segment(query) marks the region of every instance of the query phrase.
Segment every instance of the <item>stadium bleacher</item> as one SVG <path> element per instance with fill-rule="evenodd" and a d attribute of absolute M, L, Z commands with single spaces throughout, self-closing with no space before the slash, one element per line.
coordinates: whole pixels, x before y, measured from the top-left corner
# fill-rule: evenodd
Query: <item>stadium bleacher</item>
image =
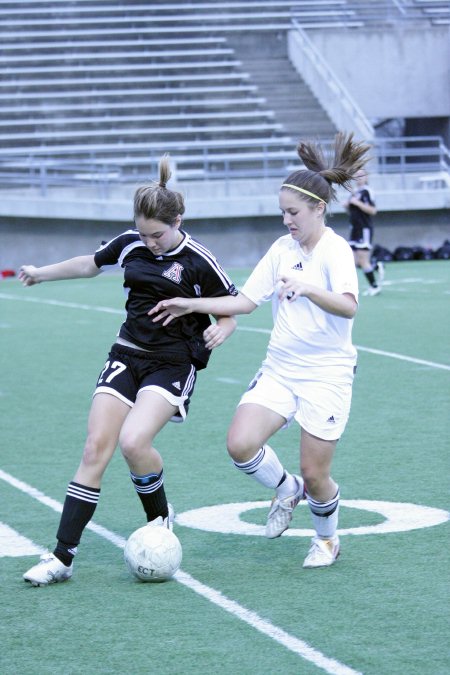
<path fill-rule="evenodd" d="M 70 166 L 77 166 L 74 178 L 79 175 L 79 162 L 89 162 L 90 169 L 83 173 L 92 176 L 94 166 L 123 180 L 143 175 L 145 163 L 153 162 L 165 150 L 171 151 L 179 180 L 230 175 L 283 176 L 292 159 L 293 148 L 300 135 L 329 140 L 337 128 L 288 59 L 284 41 L 279 39 L 292 27 L 292 19 L 310 30 L 339 26 L 351 31 L 365 25 L 400 22 L 445 22 L 448 18 L 448 3 L 419 0 L 374 3 L 355 0 L 273 1 L 183 2 L 139 1 L 115 4 L 107 0 L 78 0 L 69 4 L 61 0 L 26 0 L 18 4 L 0 0 L 0 26 L 4 34 L 0 64 L 0 103 L 3 113 L 0 122 L 0 175 L 9 185 L 37 174 L 55 178 L 59 172 L 69 181 Z"/>

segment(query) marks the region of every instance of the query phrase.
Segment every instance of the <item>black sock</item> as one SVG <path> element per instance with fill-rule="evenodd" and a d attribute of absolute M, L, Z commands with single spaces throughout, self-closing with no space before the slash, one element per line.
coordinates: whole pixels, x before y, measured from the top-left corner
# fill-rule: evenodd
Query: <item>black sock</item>
<path fill-rule="evenodd" d="M 161 515 L 164 520 L 168 515 L 168 506 L 163 483 L 163 470 L 158 474 L 149 474 L 142 476 L 138 476 L 130 471 L 131 479 L 145 511 L 148 523 Z"/>
<path fill-rule="evenodd" d="M 91 488 L 74 482 L 70 482 L 68 487 L 57 535 L 58 542 L 54 551 L 54 555 L 64 564 L 68 566 L 71 564 L 81 538 L 82 532 L 93 516 L 97 505 L 101 489 Z"/>
<path fill-rule="evenodd" d="M 365 271 L 364 273 L 371 287 L 377 287 L 377 283 L 375 278 L 374 271 L 372 270 L 370 271 Z"/>

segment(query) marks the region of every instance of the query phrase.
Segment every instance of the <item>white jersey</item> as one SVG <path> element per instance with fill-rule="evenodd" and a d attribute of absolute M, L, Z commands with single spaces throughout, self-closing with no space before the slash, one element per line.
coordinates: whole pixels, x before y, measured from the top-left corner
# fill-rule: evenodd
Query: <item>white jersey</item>
<path fill-rule="evenodd" d="M 353 320 L 333 315 L 324 311 L 304 296 L 292 301 L 278 301 L 278 292 L 281 286 L 280 277 L 286 275 L 297 275 L 306 283 L 341 294 L 350 293 L 358 300 L 358 282 L 353 253 L 348 243 L 328 227 L 311 253 L 305 254 L 299 244 L 289 235 L 279 237 L 260 261 L 240 291 L 258 306 L 269 299 L 273 301 L 274 326 L 270 338 L 265 364 L 279 377 L 298 378 L 302 379 L 311 377 L 332 380 L 348 376 L 356 364 L 356 352 L 351 339 Z"/>

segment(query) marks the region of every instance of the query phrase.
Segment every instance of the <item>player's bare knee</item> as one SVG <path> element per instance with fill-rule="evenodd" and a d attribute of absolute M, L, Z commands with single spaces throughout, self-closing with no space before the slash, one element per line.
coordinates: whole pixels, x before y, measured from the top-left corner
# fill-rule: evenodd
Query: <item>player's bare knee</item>
<path fill-rule="evenodd" d="M 328 479 L 312 467 L 305 467 L 301 466 L 301 474 L 303 478 L 305 484 L 305 488 L 308 493 L 313 497 L 321 492 L 324 484 Z"/>
<path fill-rule="evenodd" d="M 83 451 L 82 462 L 85 466 L 95 466 L 102 463 L 102 459 L 107 449 L 105 442 L 99 437 L 93 435 L 89 435 L 86 441 L 85 446 Z"/>
<path fill-rule="evenodd" d="M 246 439 L 242 438 L 237 435 L 229 433 L 227 439 L 227 449 L 230 456 L 235 462 L 245 462 L 250 460 L 257 452 L 259 448 Z"/>
<path fill-rule="evenodd" d="M 132 464 L 137 460 L 138 460 L 142 457 L 143 447 L 150 449 L 151 445 L 147 442 L 145 443 L 139 434 L 134 433 L 131 431 L 127 431 L 126 433 L 122 433 L 119 438 L 119 444 L 122 454 L 127 462 L 127 463 Z"/>

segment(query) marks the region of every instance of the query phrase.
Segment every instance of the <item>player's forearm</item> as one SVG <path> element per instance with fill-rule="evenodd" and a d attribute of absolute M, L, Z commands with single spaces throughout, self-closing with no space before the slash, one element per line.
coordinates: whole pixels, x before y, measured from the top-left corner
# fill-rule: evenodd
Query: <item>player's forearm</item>
<path fill-rule="evenodd" d="M 258 306 L 245 296 L 240 293 L 236 296 L 209 297 L 188 299 L 189 311 L 193 312 L 230 317 L 237 314 L 247 314 L 253 311 Z"/>
<path fill-rule="evenodd" d="M 24 275 L 28 272 L 32 275 L 33 283 L 38 283 L 61 280 L 65 280 L 79 278 L 86 278 L 93 277 L 100 273 L 99 269 L 95 264 L 93 255 L 87 256 L 80 256 L 57 263 L 32 269 L 32 266 L 23 266 L 22 271 Z"/>
<path fill-rule="evenodd" d="M 348 293 L 343 294 L 337 293 L 312 286 L 308 286 L 308 291 L 302 294 L 325 312 L 338 316 L 351 319 L 355 316 L 358 306 L 356 300 L 352 294 Z"/>

